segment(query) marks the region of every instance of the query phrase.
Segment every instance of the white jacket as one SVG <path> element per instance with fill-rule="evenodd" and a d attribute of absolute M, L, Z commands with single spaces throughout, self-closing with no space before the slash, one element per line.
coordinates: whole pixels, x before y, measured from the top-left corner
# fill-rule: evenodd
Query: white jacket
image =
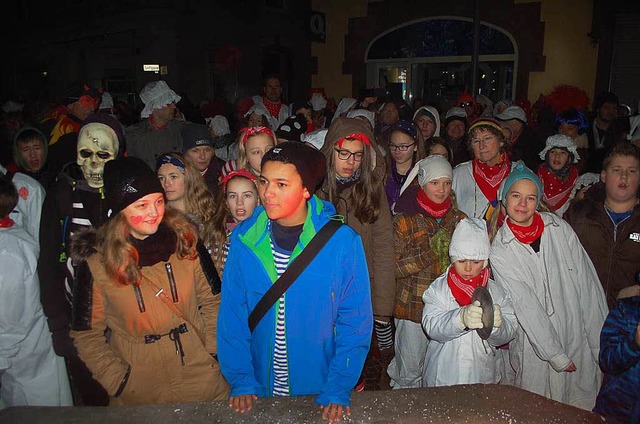
<path fill-rule="evenodd" d="M 0 381 L 2 385 L 0 400 L 0 407 L 27 405 L 54 406 L 67 406 L 72 404 L 64 359 L 55 355 L 50 334 L 40 301 L 39 281 L 36 271 L 39 248 L 35 240 L 22 228 L 14 225 L 13 227 L 0 229 Z"/>
<path fill-rule="evenodd" d="M 12 181 L 19 195 L 18 203 L 9 217 L 19 226 L 25 229 L 27 233 L 37 241 L 39 240 L 39 231 L 42 207 L 45 195 L 45 191 L 41 184 L 33 178 L 20 172 L 16 172 L 12 177 Z M 0 164 L 0 173 L 6 176 L 7 170 Z"/>
<path fill-rule="evenodd" d="M 599 343 L 600 332 L 608 311 L 604 292 L 592 263 L 571 227 L 562 219 L 551 213 L 540 213 L 546 226 L 541 237 L 539 254 L 535 253 L 531 247 L 518 241 L 506 223 L 501 228 L 493 241 L 490 262 L 496 279 L 510 292 L 519 325 L 515 341 L 510 344 L 510 362 L 516 373 L 515 385 L 543 396 L 588 410 L 592 410 L 599 389 L 602 376 L 598 366 Z M 562 371 L 573 361 L 578 371 L 570 373 Z"/>
<path fill-rule="evenodd" d="M 474 330 L 465 330 L 460 318 L 461 308 L 453 296 L 447 282 L 447 269 L 445 273 L 436 279 L 423 294 L 424 307 L 422 325 L 430 339 L 427 350 L 423 374 L 423 387 L 429 387 L 479 383 L 494 384 L 502 382 L 501 360 L 495 348 L 512 341 L 516 331 L 516 320 L 512 303 L 506 290 L 493 280 L 489 280 L 487 286 L 494 303 L 500 305 L 503 317 L 502 326 L 493 330 L 489 338 L 484 342 Z"/>
<path fill-rule="evenodd" d="M 291 115 L 290 107 L 283 102 L 279 112 L 278 117 L 274 117 L 269 114 L 268 119 L 270 128 L 275 132 L 280 125 Z M 260 104 L 267 108 L 264 105 L 263 97 L 258 95 L 252 97 L 254 104 Z"/>
<path fill-rule="evenodd" d="M 485 196 L 475 181 L 473 175 L 472 160 L 458 164 L 453 170 L 452 189 L 455 193 L 458 209 L 463 212 L 469 217 L 484 219 L 487 211 L 490 205 L 489 201 Z M 513 169 L 514 164 L 512 161 L 511 165 Z"/>

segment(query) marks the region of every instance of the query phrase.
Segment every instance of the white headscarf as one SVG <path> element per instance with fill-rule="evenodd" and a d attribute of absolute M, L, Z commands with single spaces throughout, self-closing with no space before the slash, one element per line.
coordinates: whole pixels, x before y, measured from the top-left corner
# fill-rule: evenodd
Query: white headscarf
<path fill-rule="evenodd" d="M 451 165 L 447 159 L 440 155 L 431 155 L 417 162 L 408 174 L 405 182 L 400 191 L 400 196 L 410 185 L 417 175 L 419 186 L 422 187 L 430 181 L 445 177 L 452 179 L 452 169 Z"/>

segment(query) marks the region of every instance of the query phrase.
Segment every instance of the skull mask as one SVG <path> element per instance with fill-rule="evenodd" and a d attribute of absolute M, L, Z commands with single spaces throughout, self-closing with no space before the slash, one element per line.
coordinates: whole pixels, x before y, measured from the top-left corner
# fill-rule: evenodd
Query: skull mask
<path fill-rule="evenodd" d="M 93 188 L 99 188 L 103 187 L 103 176 L 105 163 L 115 158 L 118 152 L 118 139 L 114 130 L 107 125 L 100 123 L 89 123 L 82 127 L 78 136 L 77 153 L 77 163 L 81 168 L 88 185 Z"/>

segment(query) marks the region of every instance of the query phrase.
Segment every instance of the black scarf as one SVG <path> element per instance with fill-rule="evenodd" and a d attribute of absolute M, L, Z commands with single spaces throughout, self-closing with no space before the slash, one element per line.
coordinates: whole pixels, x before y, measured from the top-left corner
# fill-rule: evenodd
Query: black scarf
<path fill-rule="evenodd" d="M 154 265 L 159 262 L 168 260 L 171 255 L 176 251 L 177 236 L 173 230 L 164 223 L 161 223 L 155 233 L 142 240 L 130 237 L 130 241 L 137 250 L 139 254 L 139 266 L 141 267 Z"/>

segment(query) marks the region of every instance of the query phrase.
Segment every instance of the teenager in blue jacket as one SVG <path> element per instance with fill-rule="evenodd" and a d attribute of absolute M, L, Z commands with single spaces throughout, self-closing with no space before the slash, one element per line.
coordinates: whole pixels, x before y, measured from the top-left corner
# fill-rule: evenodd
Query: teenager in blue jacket
<path fill-rule="evenodd" d="M 350 227 L 342 225 L 291 286 L 270 309 L 251 333 L 248 324 L 248 317 L 258 302 L 286 268 L 304 249 L 312 238 L 335 214 L 334 206 L 312 195 L 326 174 L 326 163 L 321 153 L 301 143 L 286 141 L 264 154 L 258 187 L 262 205 L 254 210 L 253 216 L 239 224 L 232 234 L 222 285 L 222 298 L 218 322 L 218 350 L 221 369 L 231 388 L 229 404 L 238 412 L 249 411 L 255 397 L 317 395 L 316 402 L 324 407 L 323 417 L 331 422 L 340 420 L 343 413 L 350 414 L 350 394 L 360 375 L 370 344 L 373 320 L 367 266 L 361 239 Z"/>

